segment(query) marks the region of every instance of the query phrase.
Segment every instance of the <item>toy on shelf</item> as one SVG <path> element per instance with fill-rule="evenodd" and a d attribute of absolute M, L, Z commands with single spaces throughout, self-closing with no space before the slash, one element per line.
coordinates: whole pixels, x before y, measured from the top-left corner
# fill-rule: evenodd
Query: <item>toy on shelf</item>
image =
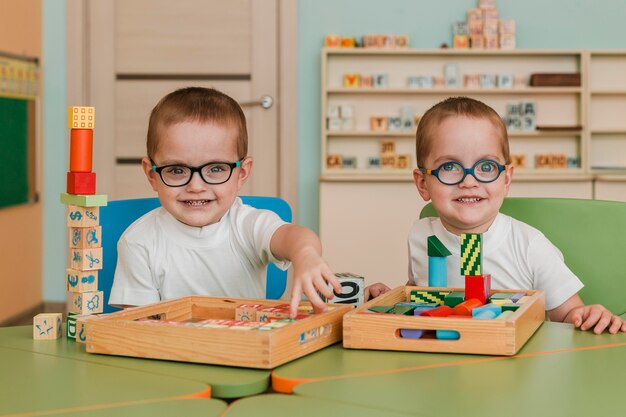
<path fill-rule="evenodd" d="M 515 49 L 516 43 L 516 28 L 514 20 L 500 20 L 499 12 L 495 5 L 495 1 L 485 0 L 478 0 L 478 8 L 472 8 L 467 11 L 467 21 L 453 22 L 453 45 L 455 49 Z"/>

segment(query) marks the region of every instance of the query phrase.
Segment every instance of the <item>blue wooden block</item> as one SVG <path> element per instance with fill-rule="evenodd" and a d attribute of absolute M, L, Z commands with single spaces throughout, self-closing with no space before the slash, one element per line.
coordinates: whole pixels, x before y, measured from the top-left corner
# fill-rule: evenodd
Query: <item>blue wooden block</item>
<path fill-rule="evenodd" d="M 502 311 L 502 307 L 495 304 L 489 304 L 482 306 L 472 309 L 472 318 L 488 319 L 492 319 L 500 315 Z"/>
<path fill-rule="evenodd" d="M 429 269 L 428 285 L 431 287 L 447 287 L 447 267 L 446 262 L 447 258 L 443 257 L 434 257 L 430 256 L 429 258 L 428 271 Z"/>
<path fill-rule="evenodd" d="M 460 334 L 458 331 L 450 330 L 436 330 L 436 338 L 439 339 L 452 340 L 456 340 L 460 339 Z"/>

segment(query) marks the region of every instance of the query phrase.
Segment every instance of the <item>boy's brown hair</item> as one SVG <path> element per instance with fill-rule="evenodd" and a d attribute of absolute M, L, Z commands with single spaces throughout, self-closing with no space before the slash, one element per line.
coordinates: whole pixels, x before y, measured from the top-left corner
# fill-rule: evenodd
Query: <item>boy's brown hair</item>
<path fill-rule="evenodd" d="M 489 120 L 500 133 L 502 150 L 506 164 L 511 164 L 510 156 L 508 136 L 505 124 L 496 111 L 484 103 L 480 101 L 466 97 L 450 97 L 438 103 L 429 109 L 419 121 L 416 133 L 416 160 L 418 167 L 423 167 L 424 161 L 430 150 L 430 144 L 432 141 L 432 132 L 438 126 L 447 118 L 453 116 L 462 116 L 479 119 L 483 118 Z"/>
<path fill-rule="evenodd" d="M 239 159 L 246 158 L 248 149 L 248 139 L 245 115 L 237 102 L 227 95 L 215 89 L 198 87 L 187 87 L 175 91 L 162 98 L 153 109 L 150 116 L 147 137 L 147 156 L 152 159 L 157 151 L 162 130 L 174 124 L 187 121 L 205 123 L 232 124 L 238 128 L 237 151 Z"/>

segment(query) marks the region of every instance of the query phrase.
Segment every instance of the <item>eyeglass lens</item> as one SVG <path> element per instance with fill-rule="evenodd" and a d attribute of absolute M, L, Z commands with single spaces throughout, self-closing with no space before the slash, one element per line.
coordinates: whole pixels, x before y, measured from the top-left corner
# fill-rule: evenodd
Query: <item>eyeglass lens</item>
<path fill-rule="evenodd" d="M 225 182 L 229 179 L 232 169 L 230 165 L 221 163 L 216 163 L 214 164 L 209 164 L 202 167 L 201 166 L 200 173 L 204 181 L 211 184 L 217 184 Z M 167 166 L 161 172 L 161 176 L 165 184 L 173 186 L 185 184 L 189 181 L 193 171 L 189 167 L 183 166 Z"/>
<path fill-rule="evenodd" d="M 442 164 L 438 172 L 438 177 L 442 182 L 452 184 L 462 181 L 465 174 L 465 169 L 459 162 L 447 162 Z M 489 182 L 495 180 L 499 174 L 499 170 L 495 161 L 486 160 L 477 162 L 471 169 L 476 179 L 480 181 Z"/>

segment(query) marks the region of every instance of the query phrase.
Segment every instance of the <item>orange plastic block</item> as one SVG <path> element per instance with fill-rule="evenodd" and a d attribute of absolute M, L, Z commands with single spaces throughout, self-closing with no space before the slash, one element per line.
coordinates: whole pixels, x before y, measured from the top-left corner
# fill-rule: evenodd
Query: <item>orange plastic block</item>
<path fill-rule="evenodd" d="M 87 129 L 72 129 L 70 135 L 70 172 L 92 172 L 93 141 L 93 130 Z"/>
<path fill-rule="evenodd" d="M 92 172 L 67 172 L 67 194 L 84 195 L 94 195 L 96 192 L 96 173 Z"/>
<path fill-rule="evenodd" d="M 453 309 L 448 306 L 443 305 L 432 309 L 427 310 L 421 313 L 420 316 L 439 317 L 446 317 L 452 314 L 453 314 Z"/>
<path fill-rule="evenodd" d="M 484 304 L 479 299 L 475 298 L 471 298 L 457 305 L 453 309 L 453 314 L 463 316 L 470 316 L 471 318 L 472 312 L 471 310 Z"/>
<path fill-rule="evenodd" d="M 95 126 L 95 107 L 75 106 L 68 106 L 68 128 L 73 129 L 93 129 Z"/>

